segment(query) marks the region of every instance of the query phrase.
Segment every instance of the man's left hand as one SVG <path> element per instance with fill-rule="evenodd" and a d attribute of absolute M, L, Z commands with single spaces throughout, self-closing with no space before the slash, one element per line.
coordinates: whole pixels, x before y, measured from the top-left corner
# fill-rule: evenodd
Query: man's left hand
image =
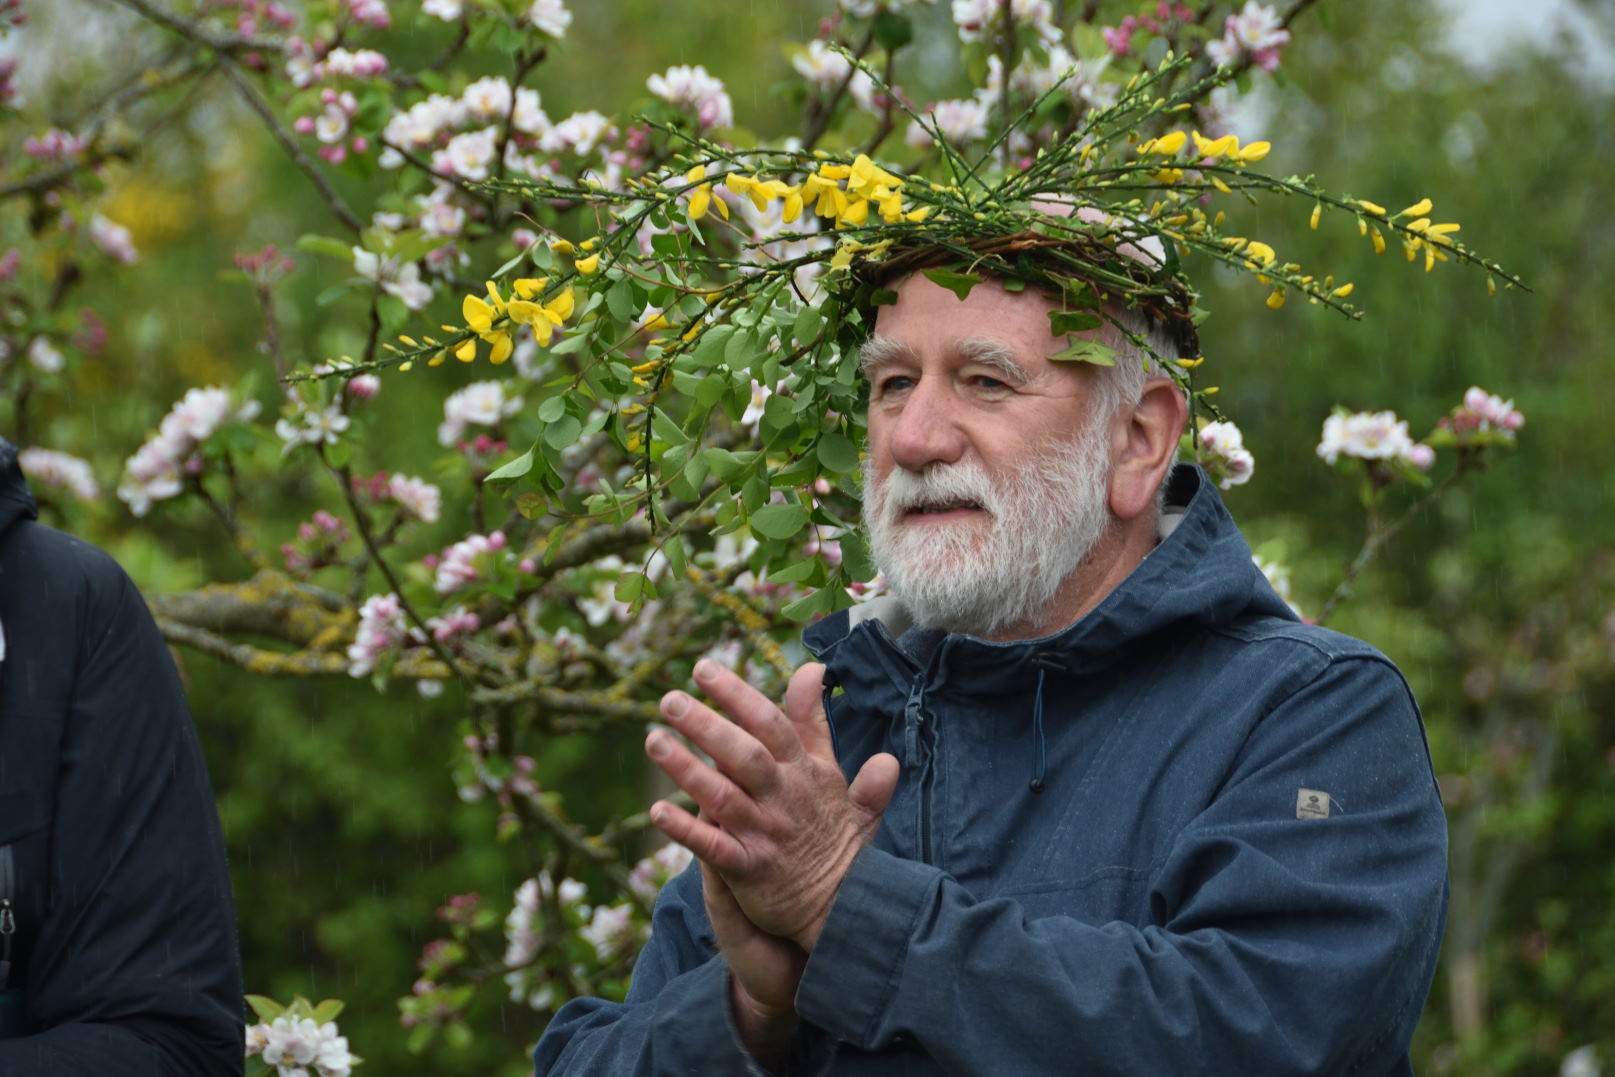
<path fill-rule="evenodd" d="M 660 710 L 668 724 L 713 759 L 710 766 L 664 730 L 647 737 L 646 752 L 701 808 L 700 819 L 664 800 L 651 806 L 651 822 L 723 876 L 747 917 L 761 930 L 791 940 L 810 952 L 854 856 L 872 839 L 898 779 L 896 758 L 884 753 L 871 757 L 848 787 L 835 758 L 821 701 L 823 666 L 810 663 L 796 670 L 787 689 L 784 711 L 729 670 L 705 659 L 695 667 L 695 681 L 723 713 L 679 691 L 665 695 Z"/>

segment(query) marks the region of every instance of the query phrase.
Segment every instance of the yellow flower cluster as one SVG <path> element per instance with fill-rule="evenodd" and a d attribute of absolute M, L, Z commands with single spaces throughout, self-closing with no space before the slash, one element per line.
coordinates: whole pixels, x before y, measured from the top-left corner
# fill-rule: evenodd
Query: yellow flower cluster
<path fill-rule="evenodd" d="M 476 338 L 480 338 L 491 346 L 489 361 L 496 365 L 505 362 L 513 351 L 515 329 L 522 324 L 530 326 L 540 346 L 548 346 L 554 331 L 575 309 L 574 291 L 569 287 L 546 302 L 539 300 L 548 282 L 548 278 L 521 278 L 512 283 L 513 294 L 508 301 L 502 297 L 493 281 L 486 282 L 487 300 L 469 294 L 462 302 L 462 314 L 467 327 L 476 337 L 466 339 L 454 349 L 454 356 L 464 362 L 471 362 L 476 356 Z M 446 331 L 458 331 L 453 327 L 445 326 Z"/>
<path fill-rule="evenodd" d="M 1140 156 L 1156 156 L 1164 158 L 1176 158 L 1192 141 L 1194 161 L 1202 163 L 1215 162 L 1225 160 L 1237 167 L 1263 160 L 1272 149 L 1268 141 L 1258 141 L 1241 148 L 1238 137 L 1229 133 L 1213 140 L 1196 131 L 1173 130 L 1157 138 L 1149 139 L 1140 144 L 1137 151 Z M 1183 168 L 1164 166 L 1152 174 L 1158 181 L 1170 185 L 1182 180 Z M 1222 193 L 1231 193 L 1230 188 L 1219 178 L 1212 176 L 1209 181 Z"/>
<path fill-rule="evenodd" d="M 1404 236 L 1404 251 L 1409 262 L 1415 261 L 1420 251 L 1424 252 L 1425 272 L 1432 271 L 1437 261 L 1449 261 L 1442 248 L 1452 247 L 1450 234 L 1462 229 L 1458 223 L 1433 223 L 1428 215 L 1433 208 L 1433 201 L 1426 197 L 1391 216 L 1383 206 L 1367 200 L 1357 200 L 1357 205 L 1369 215 L 1391 221 L 1406 217 L 1413 218 L 1403 226 L 1410 235 Z M 1359 216 L 1359 234 L 1370 235 L 1376 252 L 1383 254 L 1387 246 L 1379 228 L 1370 228 L 1366 220 Z M 1496 288 L 1489 279 L 1489 287 Z"/>
<path fill-rule="evenodd" d="M 886 223 L 923 221 L 929 214 L 929 206 L 905 212 L 901 195 L 903 179 L 879 167 L 868 155 L 860 154 L 851 165 L 824 162 L 799 185 L 790 185 L 781 180 L 732 172 L 724 176 L 724 186 L 734 193 L 749 197 L 759 211 L 776 200 L 783 200 L 782 219 L 786 224 L 796 221 L 809 206 L 816 215 L 834 221 L 837 227 L 858 227 L 868 222 L 871 206 Z M 713 196 L 705 165 L 697 165 L 686 173 L 685 179 L 696 186 L 689 191 L 688 217 L 697 221 L 714 209 L 727 220 L 730 212 L 722 199 Z"/>

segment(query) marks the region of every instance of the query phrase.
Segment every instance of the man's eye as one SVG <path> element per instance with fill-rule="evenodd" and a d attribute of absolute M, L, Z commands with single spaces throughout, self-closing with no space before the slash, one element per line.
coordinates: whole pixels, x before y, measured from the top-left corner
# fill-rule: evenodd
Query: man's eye
<path fill-rule="evenodd" d="M 877 387 L 880 395 L 884 396 L 906 391 L 914 385 L 914 379 L 906 375 L 889 375 L 879 381 Z"/>
<path fill-rule="evenodd" d="M 998 378 L 987 375 L 975 375 L 970 380 L 971 385 L 976 389 L 992 392 L 1007 391 L 1010 387 L 1008 383 Z"/>

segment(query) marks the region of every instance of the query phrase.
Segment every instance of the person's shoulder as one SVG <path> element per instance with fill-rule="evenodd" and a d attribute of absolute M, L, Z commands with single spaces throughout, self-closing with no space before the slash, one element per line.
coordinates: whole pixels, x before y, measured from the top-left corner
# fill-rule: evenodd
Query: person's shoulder
<path fill-rule="evenodd" d="M 4 588 L 14 617 L 20 608 L 47 608 L 60 618 L 74 610 L 94 621 L 103 621 L 128 608 L 138 592 L 128 574 L 109 553 L 85 539 L 33 521 L 21 521 L 0 536 L 0 571 L 4 576 Z"/>
<path fill-rule="evenodd" d="M 1289 648 L 1313 654 L 1324 663 L 1350 659 L 1367 659 L 1394 667 L 1389 658 L 1372 645 L 1361 639 L 1319 625 L 1272 615 L 1262 615 L 1244 618 L 1219 626 L 1217 630 L 1221 635 L 1252 644 L 1269 644 L 1279 648 Z"/>

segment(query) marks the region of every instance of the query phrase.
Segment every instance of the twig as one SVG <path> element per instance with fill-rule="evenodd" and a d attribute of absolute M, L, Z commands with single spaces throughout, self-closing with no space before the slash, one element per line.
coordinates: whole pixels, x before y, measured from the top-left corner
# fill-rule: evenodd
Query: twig
<path fill-rule="evenodd" d="M 275 677 L 348 676 L 349 660 L 340 651 L 315 652 L 304 650 L 293 652 L 278 652 L 233 642 L 213 632 L 158 615 L 155 619 L 164 639 L 171 644 L 182 646 L 230 663 L 257 675 Z M 405 656 L 391 669 L 394 677 L 415 680 L 442 680 L 453 672 L 433 660 L 414 654 Z"/>
<path fill-rule="evenodd" d="M 322 444 L 319 448 L 320 459 L 338 484 L 367 552 L 397 598 L 400 608 L 439 660 L 468 685 L 476 683 L 475 671 L 463 668 L 436 637 L 409 600 L 402 585 L 391 566 L 382 555 L 371 527 L 368 514 L 360 503 L 353 489 L 351 469 L 345 465 L 340 467 L 332 465 L 327 459 Z"/>
<path fill-rule="evenodd" d="M 1343 577 L 1317 615 L 1314 622 L 1322 626 L 1333 613 L 1351 594 L 1354 581 L 1388 543 L 1409 523 L 1426 508 L 1446 493 L 1471 467 L 1468 454 L 1460 453 L 1456 469 L 1388 525 L 1376 526 L 1371 521 L 1362 547 L 1347 569 Z"/>
<path fill-rule="evenodd" d="M 205 27 L 200 20 L 186 18 L 164 10 L 146 0 L 112 0 L 162 26 L 223 55 L 243 51 L 261 51 L 282 52 L 286 48 L 284 39 L 274 36 L 216 32 Z"/>
<path fill-rule="evenodd" d="M 355 233 L 362 231 L 363 226 L 331 185 L 317 164 L 305 153 L 279 121 L 269 106 L 247 81 L 234 61 L 221 54 L 218 64 L 235 85 L 246 102 L 261 118 L 282 148 L 309 178 L 325 202 L 341 223 Z"/>

